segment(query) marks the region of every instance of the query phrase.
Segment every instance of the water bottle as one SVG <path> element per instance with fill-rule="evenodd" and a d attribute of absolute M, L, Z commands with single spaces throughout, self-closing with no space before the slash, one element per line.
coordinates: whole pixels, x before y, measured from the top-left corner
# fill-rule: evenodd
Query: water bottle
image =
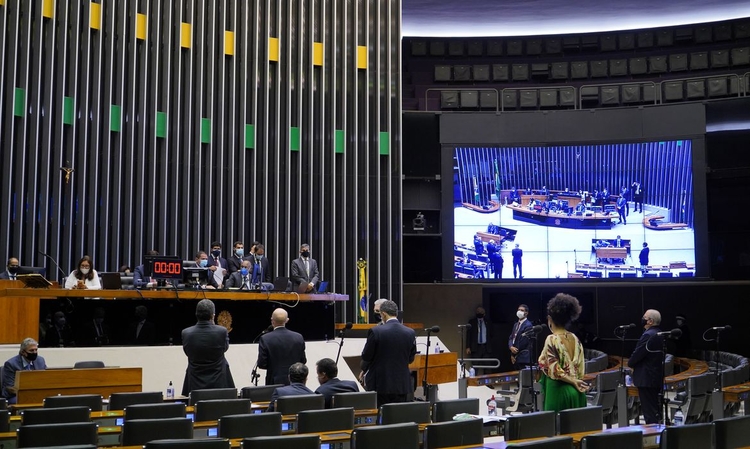
<path fill-rule="evenodd" d="M 674 415 L 673 420 L 673 425 L 676 426 L 682 426 L 684 423 L 684 416 L 682 411 L 681 408 L 678 408 Z"/>
<path fill-rule="evenodd" d="M 627 386 L 631 386 L 633 385 L 632 381 L 632 377 L 630 375 L 626 375 L 625 378 L 626 387 Z"/>
<path fill-rule="evenodd" d="M 174 389 L 172 381 L 169 381 L 169 383 L 166 392 L 166 398 L 169 399 L 173 399 L 174 397 Z"/>
<path fill-rule="evenodd" d="M 497 415 L 496 406 L 497 408 L 497 403 L 493 394 L 492 396 L 487 402 L 487 414 L 491 416 L 495 416 Z"/>
<path fill-rule="evenodd" d="M 470 377 L 474 377 L 476 375 L 476 371 L 474 367 L 471 367 L 469 370 L 469 375 Z"/>
<path fill-rule="evenodd" d="M 439 354 L 441 352 L 440 348 L 439 343 L 436 343 L 435 346 L 434 353 Z"/>

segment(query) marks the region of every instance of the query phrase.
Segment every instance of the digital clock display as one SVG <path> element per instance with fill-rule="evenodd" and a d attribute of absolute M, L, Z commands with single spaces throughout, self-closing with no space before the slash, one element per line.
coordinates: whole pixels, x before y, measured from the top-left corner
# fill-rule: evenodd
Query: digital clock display
<path fill-rule="evenodd" d="M 151 270 L 151 277 L 158 279 L 182 279 L 183 274 L 182 267 L 182 261 L 179 257 L 161 256 L 155 256 L 152 261 Z"/>

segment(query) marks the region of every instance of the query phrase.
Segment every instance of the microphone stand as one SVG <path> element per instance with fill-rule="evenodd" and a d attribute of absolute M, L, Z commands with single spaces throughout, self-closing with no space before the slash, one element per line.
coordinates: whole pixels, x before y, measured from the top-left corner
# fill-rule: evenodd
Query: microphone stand
<path fill-rule="evenodd" d="M 251 376 L 251 382 L 254 386 L 258 386 L 258 381 L 260 376 L 257 371 L 258 369 L 257 361 L 252 371 Z"/>
<path fill-rule="evenodd" d="M 464 378 L 466 377 L 465 361 L 464 358 L 465 356 L 464 335 L 466 327 L 461 327 L 459 332 L 461 335 L 461 347 L 460 345 L 461 351 L 461 357 L 459 361 L 460 363 L 461 373 L 461 377 Z"/>
<path fill-rule="evenodd" d="M 431 402 L 430 391 L 431 386 L 428 383 L 428 370 L 429 364 L 430 344 L 430 339 L 432 328 L 427 329 L 427 339 L 426 348 L 425 363 L 422 384 L 426 402 Z"/>
<path fill-rule="evenodd" d="M 624 365 L 625 345 L 625 336 L 628 329 L 616 329 L 615 333 L 617 338 L 621 340 L 620 363 L 619 375 L 620 386 L 626 386 L 625 377 Z M 617 330 L 621 330 L 622 333 L 619 335 L 617 334 Z"/>
<path fill-rule="evenodd" d="M 530 355 L 531 357 L 529 365 L 531 381 L 530 388 L 529 392 L 532 399 L 532 412 L 536 412 L 540 410 L 538 410 L 538 393 L 534 385 L 535 382 L 534 367 L 537 363 L 534 361 L 538 358 L 536 355 L 536 344 L 537 340 L 538 332 L 534 332 L 529 335 L 530 351 Z"/>
<path fill-rule="evenodd" d="M 55 266 L 61 275 L 61 277 L 59 280 L 59 284 L 64 287 L 64 283 L 63 279 L 65 279 L 66 275 L 57 262 L 53 257 L 41 251 L 38 251 L 39 254 L 49 259 Z"/>
<path fill-rule="evenodd" d="M 715 341 L 715 357 L 714 355 L 715 363 L 715 377 L 716 375 L 715 391 L 722 391 L 722 384 L 720 366 L 719 361 L 720 363 L 720 353 L 719 355 L 720 347 L 720 337 L 722 329 L 716 329 L 717 333 Z"/>
<path fill-rule="evenodd" d="M 662 383 L 658 396 L 659 398 L 659 402 L 663 407 L 663 411 L 662 424 L 666 426 L 670 425 L 670 421 L 668 415 L 669 407 L 668 405 L 669 401 L 665 394 L 666 382 L 666 375 L 665 370 L 667 351 L 667 339 L 665 335 L 662 339 L 662 359 L 661 363 Z"/>
<path fill-rule="evenodd" d="M 345 328 L 341 330 L 339 334 L 340 340 L 338 344 L 338 350 L 336 358 L 336 365 L 338 365 L 339 359 L 344 341 L 345 332 L 346 328 Z"/>

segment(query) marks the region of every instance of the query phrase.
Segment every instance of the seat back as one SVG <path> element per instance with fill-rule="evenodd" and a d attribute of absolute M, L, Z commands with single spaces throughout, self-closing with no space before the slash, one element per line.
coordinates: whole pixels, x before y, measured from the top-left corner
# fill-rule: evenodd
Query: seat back
<path fill-rule="evenodd" d="M 74 369 L 95 368 L 104 368 L 106 364 L 102 361 L 78 361 L 74 363 Z"/>
<path fill-rule="evenodd" d="M 393 403 L 381 405 L 379 413 L 378 424 L 382 425 L 413 422 L 418 424 L 430 422 L 430 402 L 405 402 L 403 403 Z"/>
<path fill-rule="evenodd" d="M 484 442 L 483 429 L 483 419 L 469 419 L 465 420 L 450 421 L 428 424 L 425 428 L 423 438 L 424 442 L 423 449 L 432 449 L 476 444 L 480 445 Z"/>
<path fill-rule="evenodd" d="M 10 430 L 10 415 L 11 415 L 10 411 L 6 410 L 0 410 L 0 433 L 9 432 Z"/>
<path fill-rule="evenodd" d="M 572 436 L 559 436 L 552 438 L 548 438 L 541 440 L 519 443 L 510 443 L 505 447 L 508 449 L 521 449 L 525 448 L 542 449 L 573 449 L 574 445 Z"/>
<path fill-rule="evenodd" d="M 227 449 L 231 448 L 231 443 L 228 439 L 212 438 L 206 438 L 202 439 L 187 440 L 175 439 L 169 439 L 152 441 L 145 444 L 145 449 L 174 448 L 203 449 Z"/>
<path fill-rule="evenodd" d="M 222 438 L 249 438 L 259 436 L 281 436 L 282 417 L 281 413 L 275 412 L 265 412 L 267 413 L 253 414 L 227 415 L 218 419 L 218 435 Z"/>
<path fill-rule="evenodd" d="M 101 395 L 91 394 L 84 394 L 80 395 L 59 395 L 46 397 L 43 401 L 43 408 L 54 408 L 80 406 L 87 406 L 93 412 L 102 410 L 103 399 Z"/>
<path fill-rule="evenodd" d="M 0 398 L 0 410 L 7 410 L 7 399 L 5 398 Z M 2 368 L 3 367 L 0 367 L 0 371 Z"/>
<path fill-rule="evenodd" d="M 462 398 L 453 400 L 439 401 L 435 402 L 432 407 L 432 422 L 436 423 L 441 422 L 452 421 L 454 416 L 461 413 L 465 413 L 473 415 L 479 415 L 479 398 Z"/>
<path fill-rule="evenodd" d="M 278 398 L 274 409 L 284 415 L 292 415 L 307 410 L 317 410 L 324 409 L 325 403 L 325 398 L 323 395 L 315 394 L 311 394 L 307 395 L 283 396 Z"/>
<path fill-rule="evenodd" d="M 643 433 L 640 431 L 626 431 L 620 432 L 599 433 L 585 436 L 581 441 L 581 449 L 635 449 L 643 447 Z"/>
<path fill-rule="evenodd" d="M 705 386 L 707 377 L 710 378 L 711 374 L 709 373 L 688 378 L 687 389 L 687 398 L 685 404 L 682 408 L 684 416 L 685 423 L 694 423 L 698 421 L 705 408 L 707 400 L 710 402 Z"/>
<path fill-rule="evenodd" d="M 419 449 L 419 428 L 417 424 L 413 423 L 402 423 L 400 424 L 383 425 L 359 427 L 352 432 L 350 441 L 352 449 L 380 449 L 393 446 L 394 442 L 398 442 L 399 449 Z"/>
<path fill-rule="evenodd" d="M 299 412 L 297 416 L 297 433 L 301 434 L 305 433 L 322 432 L 344 430 L 350 430 L 354 428 L 354 410 L 351 406 L 346 408 L 336 408 L 320 410 L 308 410 Z"/>
<path fill-rule="evenodd" d="M 716 446 L 717 449 L 723 449 L 747 446 L 750 446 L 750 432 L 747 430 L 750 426 L 750 415 L 746 416 L 739 416 L 716 420 L 713 423 L 715 432 Z"/>
<path fill-rule="evenodd" d="M 250 399 L 254 402 L 270 402 L 274 389 L 285 386 L 282 384 L 272 384 L 274 385 L 253 386 L 243 387 L 240 392 L 240 397 L 244 399 Z"/>
<path fill-rule="evenodd" d="M 506 441 L 540 437 L 551 437 L 555 436 L 556 418 L 556 413 L 553 411 L 544 411 L 518 415 L 508 416 L 505 423 L 505 430 L 504 437 Z"/>
<path fill-rule="evenodd" d="M 316 434 L 308 435 L 295 435 L 273 436 L 262 436 L 242 439 L 241 447 L 244 449 L 320 449 L 320 436 Z"/>
<path fill-rule="evenodd" d="M 662 431 L 660 441 L 660 449 L 701 449 L 714 447 L 714 426 L 710 423 L 696 424 L 667 427 Z"/>
<path fill-rule="evenodd" d="M 251 413 L 251 407 L 252 401 L 249 399 L 216 399 L 212 400 L 202 400 L 197 402 L 194 409 L 196 422 L 209 421 L 217 420 L 223 416 L 227 415 L 246 414 Z"/>
<path fill-rule="evenodd" d="M 131 419 L 127 420 L 123 423 L 121 435 L 121 442 L 123 446 L 143 445 L 150 441 L 161 439 L 193 439 L 193 422 L 188 418 L 164 418 L 162 419 Z"/>
<path fill-rule="evenodd" d="M 567 434 L 590 431 L 601 431 L 603 420 L 603 410 L 602 406 L 590 406 L 586 407 L 563 410 L 559 412 L 558 433 L 563 435 Z"/>
<path fill-rule="evenodd" d="M 590 405 L 602 407 L 602 418 L 609 418 L 615 408 L 617 392 L 617 387 L 620 380 L 620 375 L 618 371 L 610 371 L 597 374 L 596 387 L 596 392 Z"/>
<path fill-rule="evenodd" d="M 154 404 L 163 402 L 162 392 L 156 391 L 154 392 L 126 392 L 112 393 L 109 398 L 108 410 L 123 410 L 128 406 L 140 404 Z"/>
<path fill-rule="evenodd" d="M 97 431 L 98 425 L 93 422 L 88 422 L 82 423 L 63 423 L 31 425 L 25 425 L 18 428 L 17 433 L 17 443 L 19 448 L 56 446 L 65 445 L 97 445 L 98 436 Z"/>
<path fill-rule="evenodd" d="M 194 406 L 199 401 L 203 400 L 226 399 L 237 399 L 238 396 L 236 388 L 218 388 L 214 389 L 202 389 L 194 390 L 189 393 L 189 405 Z"/>
<path fill-rule="evenodd" d="M 332 396 L 332 407 L 336 408 L 341 407 L 351 407 L 357 410 L 377 409 L 377 393 L 374 391 L 368 391 L 364 392 L 353 392 L 337 393 Z"/>
<path fill-rule="evenodd" d="M 91 412 L 89 408 L 85 406 L 80 406 L 76 407 L 44 408 L 21 410 L 21 425 L 49 424 L 58 423 L 87 422 L 91 422 Z"/>
<path fill-rule="evenodd" d="M 186 407 L 184 403 L 161 403 L 159 404 L 138 404 L 127 406 L 124 410 L 124 420 L 126 421 L 136 419 L 152 419 L 175 418 L 182 418 L 186 417 Z"/>
<path fill-rule="evenodd" d="M 533 398 L 530 390 L 533 384 L 533 378 L 531 370 L 527 368 L 519 371 L 519 386 L 518 390 L 510 394 L 506 393 L 501 393 L 501 400 L 504 395 L 506 401 L 510 399 L 510 406 L 505 406 L 501 404 L 501 408 L 503 408 L 504 412 L 526 412 L 533 409 Z M 533 388 L 537 388 L 536 384 Z"/>

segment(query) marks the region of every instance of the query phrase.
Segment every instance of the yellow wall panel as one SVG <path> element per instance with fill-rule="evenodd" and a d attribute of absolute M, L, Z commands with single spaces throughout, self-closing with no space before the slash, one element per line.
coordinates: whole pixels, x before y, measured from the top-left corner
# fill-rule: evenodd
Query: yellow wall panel
<path fill-rule="evenodd" d="M 358 46 L 357 49 L 357 68 L 360 69 L 366 69 L 367 67 L 367 47 L 363 46 Z"/>
<path fill-rule="evenodd" d="M 54 18 L 55 0 L 43 0 L 43 6 L 42 13 L 43 17 L 50 18 L 50 19 Z M 0 1 L 1 5 L 2 1 Z"/>
<path fill-rule="evenodd" d="M 323 66 L 324 56 L 324 48 L 323 44 L 318 42 L 313 42 L 313 62 L 314 66 Z"/>
<path fill-rule="evenodd" d="M 92 2 L 90 4 L 90 28 L 100 30 L 101 28 L 101 4 Z"/>
<path fill-rule="evenodd" d="M 135 36 L 136 34 L 136 39 L 142 40 L 146 40 L 147 32 L 147 15 L 138 13 L 136 16 L 136 25 L 135 30 L 136 28 Z"/>
<path fill-rule="evenodd" d="M 3 6 L 4 4 L 4 0 L 0 0 L 0 6 Z"/>
<path fill-rule="evenodd" d="M 271 37 L 269 39 L 269 61 L 273 61 L 278 62 L 279 60 L 279 39 Z"/>
<path fill-rule="evenodd" d="M 225 55 L 234 56 L 235 52 L 234 41 L 235 36 L 233 31 L 226 31 L 225 29 L 224 36 L 224 49 Z"/>
<path fill-rule="evenodd" d="M 187 23 L 181 23 L 181 36 L 180 40 L 181 44 L 181 47 L 186 48 L 191 48 L 192 40 L 192 28 L 191 24 Z"/>

